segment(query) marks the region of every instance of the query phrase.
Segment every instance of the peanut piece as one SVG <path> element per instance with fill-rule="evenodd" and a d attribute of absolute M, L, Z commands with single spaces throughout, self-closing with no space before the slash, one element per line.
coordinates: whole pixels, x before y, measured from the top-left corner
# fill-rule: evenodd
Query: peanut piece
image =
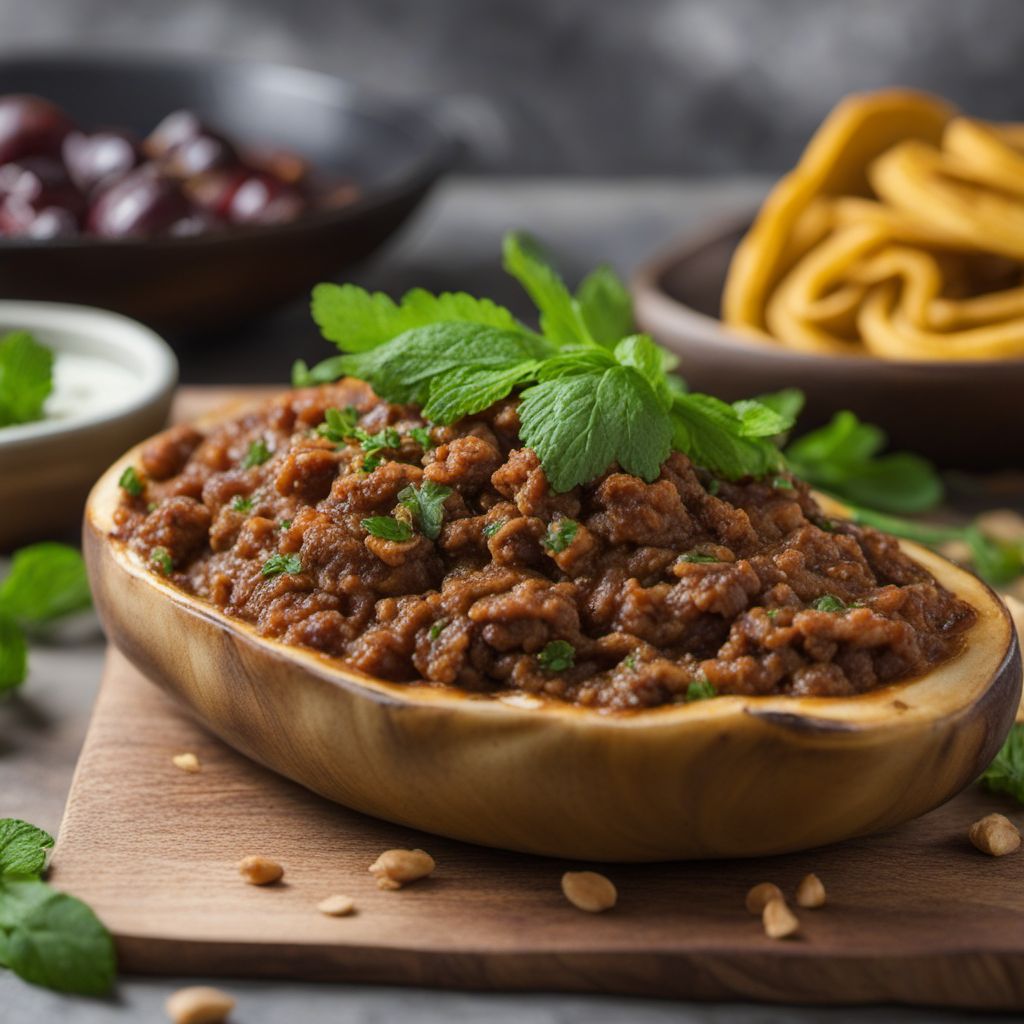
<path fill-rule="evenodd" d="M 432 857 L 421 849 L 410 850 L 392 849 L 381 854 L 368 871 L 376 877 L 378 887 L 385 890 L 397 890 L 405 885 L 430 875 L 436 867 Z"/>
<path fill-rule="evenodd" d="M 561 882 L 562 891 L 570 903 L 580 910 L 592 913 L 599 913 L 613 908 L 617 901 L 617 890 L 613 883 L 605 876 L 594 871 L 564 872 Z"/>
<path fill-rule="evenodd" d="M 187 773 L 199 773 L 201 770 L 201 765 L 196 755 L 190 751 L 173 756 L 172 761 L 174 766 Z"/>
<path fill-rule="evenodd" d="M 284 870 L 281 864 L 269 858 L 257 855 L 251 855 L 243 859 L 239 865 L 240 874 L 248 884 L 260 886 L 267 885 L 278 881 L 284 876 Z"/>
<path fill-rule="evenodd" d="M 970 841 L 980 851 L 995 857 L 1003 856 L 1017 851 L 1021 845 L 1021 835 L 1011 821 L 1002 814 L 992 813 L 973 823 L 968 833 Z"/>
<path fill-rule="evenodd" d="M 760 916 L 768 902 L 773 899 L 784 899 L 783 894 L 778 886 L 770 882 L 763 882 L 751 888 L 746 895 L 746 908 L 751 915 Z"/>
<path fill-rule="evenodd" d="M 826 902 L 826 892 L 823 884 L 816 874 L 810 872 L 800 882 L 796 891 L 796 902 L 798 906 L 809 909 L 823 907 Z"/>
<path fill-rule="evenodd" d="M 174 1024 L 223 1024 L 235 1006 L 235 1000 L 223 992 L 211 987 L 197 986 L 179 990 L 168 998 L 165 1005 L 167 1015 Z"/>
<path fill-rule="evenodd" d="M 317 910 L 324 915 L 336 917 L 351 915 L 355 909 L 355 903 L 352 897 L 341 894 L 337 894 L 328 897 L 320 902 L 317 906 Z"/>
<path fill-rule="evenodd" d="M 773 898 L 765 905 L 762 915 L 762 921 L 765 933 L 770 939 L 783 939 L 794 935 L 799 929 L 799 921 L 782 898 Z"/>

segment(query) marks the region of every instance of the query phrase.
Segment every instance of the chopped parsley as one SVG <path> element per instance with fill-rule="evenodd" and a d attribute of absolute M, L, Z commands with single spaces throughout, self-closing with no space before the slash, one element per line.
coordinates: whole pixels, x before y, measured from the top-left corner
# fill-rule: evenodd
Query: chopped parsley
<path fill-rule="evenodd" d="M 369 473 L 379 467 L 384 461 L 383 457 L 377 454 L 374 454 L 365 456 L 360 465 L 360 472 Z"/>
<path fill-rule="evenodd" d="M 254 508 L 254 501 L 251 497 L 247 497 L 239 495 L 234 498 L 231 505 L 233 511 L 244 514 L 248 513 Z"/>
<path fill-rule="evenodd" d="M 850 607 L 842 600 L 830 594 L 826 594 L 817 598 L 811 603 L 811 607 L 817 611 L 833 613 L 846 612 Z"/>
<path fill-rule="evenodd" d="M 541 543 L 549 552 L 560 553 L 571 545 L 579 529 L 579 522 L 567 517 L 560 517 L 550 522 Z"/>
<path fill-rule="evenodd" d="M 343 443 L 352 436 L 359 418 L 359 410 L 353 406 L 348 406 L 343 410 L 333 407 L 325 411 L 325 419 L 316 429 L 317 434 L 336 444 Z"/>
<path fill-rule="evenodd" d="M 398 495 L 399 502 L 411 515 L 413 522 L 422 534 L 430 540 L 436 540 L 440 534 L 444 513 L 444 502 L 452 493 L 452 489 L 429 480 L 425 480 L 418 488 L 412 485 L 403 488 Z"/>
<path fill-rule="evenodd" d="M 494 521 L 484 526 L 483 531 L 484 538 L 491 539 L 506 525 L 507 520 L 503 518 Z"/>
<path fill-rule="evenodd" d="M 282 519 L 277 526 L 280 531 L 286 531 L 290 529 L 293 521 L 290 519 Z"/>
<path fill-rule="evenodd" d="M 631 672 L 636 670 L 637 666 L 637 657 L 635 653 L 631 653 L 622 660 L 622 666 Z"/>
<path fill-rule="evenodd" d="M 132 466 L 127 466 L 120 476 L 118 482 L 119 487 L 126 492 L 129 496 L 137 498 L 143 494 L 144 490 L 144 485 L 136 469 Z"/>
<path fill-rule="evenodd" d="M 787 490 L 793 490 L 794 486 L 793 482 L 784 476 L 776 476 L 771 480 L 771 485 L 774 489 Z"/>
<path fill-rule="evenodd" d="M 416 427 L 409 430 L 409 436 L 426 451 L 433 447 L 433 443 L 431 439 L 429 429 L 424 427 Z"/>
<path fill-rule="evenodd" d="M 361 525 L 370 535 L 378 538 L 396 542 L 405 542 L 411 539 L 413 535 L 413 529 L 409 523 L 390 516 L 373 516 L 361 520 Z"/>
<path fill-rule="evenodd" d="M 433 623 L 429 629 L 428 636 L 431 643 L 435 642 L 449 623 L 448 618 L 440 618 Z"/>
<path fill-rule="evenodd" d="M 271 458 L 272 453 L 263 438 L 252 441 L 249 446 L 241 464 L 243 469 L 249 469 L 263 464 Z"/>
<path fill-rule="evenodd" d="M 283 574 L 300 574 L 303 570 L 301 559 L 297 554 L 274 554 L 263 564 L 261 572 L 264 577 L 272 577 Z"/>
<path fill-rule="evenodd" d="M 399 448 L 401 443 L 401 436 L 395 427 L 387 427 L 372 435 L 359 427 L 352 429 L 351 436 L 358 441 L 363 451 L 370 456 L 382 450 Z"/>
<path fill-rule="evenodd" d="M 688 684 L 685 698 L 686 702 L 691 702 L 709 699 L 717 696 L 717 691 L 711 682 L 703 677 L 699 677 Z"/>
<path fill-rule="evenodd" d="M 697 564 L 710 563 L 717 563 L 721 561 L 718 557 L 698 550 L 694 550 L 683 554 L 678 557 L 677 561 L 685 563 L 693 563 Z"/>
<path fill-rule="evenodd" d="M 150 552 L 150 560 L 164 576 L 169 576 L 173 571 L 173 560 L 167 548 L 162 546 L 156 546 Z"/>
<path fill-rule="evenodd" d="M 548 643 L 540 652 L 537 657 L 538 662 L 542 670 L 552 673 L 557 673 L 565 671 L 573 667 L 575 662 L 575 648 L 565 640 L 556 640 Z"/>

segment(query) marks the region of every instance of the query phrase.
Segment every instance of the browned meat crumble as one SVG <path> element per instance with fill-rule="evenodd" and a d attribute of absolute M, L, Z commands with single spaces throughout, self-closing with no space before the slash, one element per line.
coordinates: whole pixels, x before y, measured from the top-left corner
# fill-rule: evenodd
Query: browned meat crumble
<path fill-rule="evenodd" d="M 205 434 L 179 425 L 148 444 L 138 467 L 147 488 L 141 498 L 123 497 L 116 534 L 141 554 L 159 572 L 171 562 L 173 583 L 275 638 L 335 656 L 368 674 L 394 681 L 422 680 L 476 692 L 523 691 L 602 708 L 641 708 L 683 701 L 705 679 L 721 694 L 851 695 L 917 675 L 954 654 L 975 613 L 902 552 L 894 539 L 869 529 L 826 520 L 803 483 L 783 481 L 715 482 L 680 453 L 672 454 L 653 483 L 616 471 L 566 494 L 552 494 L 535 454 L 519 445 L 516 403 L 508 400 L 452 427 L 433 427 L 426 452 L 408 431 L 425 425 L 416 408 L 385 404 L 358 381 L 289 392 Z M 428 480 L 451 488 L 437 541 L 418 534 L 401 543 L 368 535 L 361 520 L 394 513 L 401 489 Z M 371 434 L 393 425 L 402 440 L 367 472 L 358 443 L 336 444 L 315 432 L 330 407 L 357 407 L 360 426 Z M 576 664 L 559 672 L 539 656 L 553 640 L 573 647 Z M 296 555 L 301 571 L 265 576 L 262 568 L 273 555 Z M 568 520 L 579 525 L 562 551 L 545 544 Z M 261 465 L 242 466 L 253 442 L 263 442 L 271 454 Z"/>

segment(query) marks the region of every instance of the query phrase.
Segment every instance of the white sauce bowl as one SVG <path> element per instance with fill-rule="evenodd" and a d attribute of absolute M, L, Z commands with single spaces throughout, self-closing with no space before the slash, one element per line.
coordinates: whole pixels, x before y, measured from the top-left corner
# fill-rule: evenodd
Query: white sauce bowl
<path fill-rule="evenodd" d="M 79 524 L 86 495 L 103 470 L 128 448 L 161 428 L 166 422 L 177 377 L 177 360 L 167 344 L 149 328 L 121 315 L 84 306 L 37 302 L 0 301 L 0 337 L 15 330 L 26 330 L 55 353 L 54 390 L 44 406 L 45 418 L 37 422 L 0 428 L 0 551 L 32 540 L 65 536 Z"/>

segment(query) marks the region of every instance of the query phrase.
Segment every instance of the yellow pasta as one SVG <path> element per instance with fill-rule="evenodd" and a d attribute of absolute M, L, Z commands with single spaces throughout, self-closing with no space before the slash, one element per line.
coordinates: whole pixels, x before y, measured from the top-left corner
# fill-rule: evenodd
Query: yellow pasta
<path fill-rule="evenodd" d="M 734 255 L 723 295 L 723 320 L 735 327 L 785 346 L 822 354 L 869 355 L 892 359 L 937 360 L 1024 358 L 1024 125 L 990 124 L 963 117 L 938 98 L 904 90 L 889 90 L 845 99 L 823 123 L 793 171 L 778 183 Z"/>

